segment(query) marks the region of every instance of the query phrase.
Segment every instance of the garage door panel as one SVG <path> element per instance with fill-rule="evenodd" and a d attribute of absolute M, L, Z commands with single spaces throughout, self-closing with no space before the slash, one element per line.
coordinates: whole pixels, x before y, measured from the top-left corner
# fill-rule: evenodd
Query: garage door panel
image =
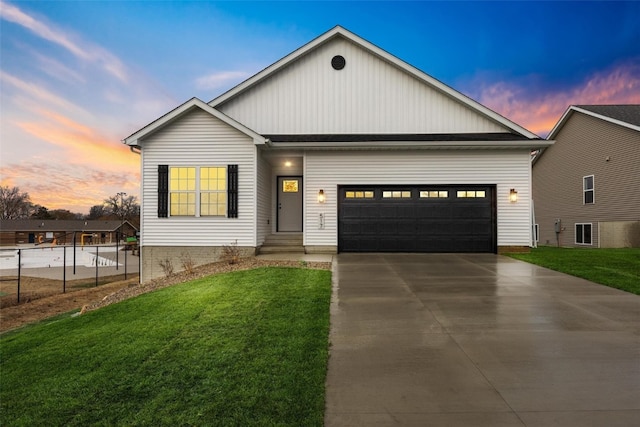
<path fill-rule="evenodd" d="M 482 218 L 486 219 L 491 217 L 491 212 L 487 206 L 467 205 L 459 205 L 452 208 L 451 213 L 451 217 L 456 218 L 467 219 Z"/>
<path fill-rule="evenodd" d="M 448 205 L 439 204 L 427 205 L 422 204 L 416 207 L 416 214 L 418 218 L 450 218 L 452 214 L 452 207 Z"/>
<path fill-rule="evenodd" d="M 415 233 L 415 223 L 411 222 L 398 222 L 396 223 L 397 231 L 398 233 L 413 236 Z"/>
<path fill-rule="evenodd" d="M 395 206 L 387 204 L 380 204 L 377 209 L 380 218 L 393 219 L 407 217 L 406 211 L 405 213 L 400 206 Z"/>
<path fill-rule="evenodd" d="M 404 186 L 396 188 L 388 186 L 368 187 L 370 198 L 354 198 L 353 194 L 362 194 L 358 188 L 350 186 L 340 188 L 338 235 L 339 250 L 345 252 L 495 252 L 496 239 L 494 186 L 466 185 L 468 186 Z M 346 197 L 347 192 L 351 192 L 351 198 Z"/>
<path fill-rule="evenodd" d="M 418 222 L 416 228 L 416 235 L 421 236 L 437 236 L 450 235 L 454 227 L 449 221 L 434 221 L 432 222 Z"/>
<path fill-rule="evenodd" d="M 369 206 L 345 205 L 344 207 L 344 211 L 343 215 L 345 219 L 351 218 L 355 219 L 371 217 L 376 217 L 377 215 L 375 211 L 371 210 Z"/>

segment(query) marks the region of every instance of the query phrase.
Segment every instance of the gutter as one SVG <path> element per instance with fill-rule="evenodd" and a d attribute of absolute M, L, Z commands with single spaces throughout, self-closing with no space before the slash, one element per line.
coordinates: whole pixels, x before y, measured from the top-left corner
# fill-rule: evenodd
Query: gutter
<path fill-rule="evenodd" d="M 529 140 L 519 141 L 462 141 L 458 142 L 454 141 L 376 141 L 340 142 L 336 141 L 328 142 L 308 142 L 304 143 L 294 142 L 279 142 L 275 143 L 270 140 L 267 144 L 268 147 L 276 149 L 302 149 L 321 150 L 325 149 L 329 150 L 342 149 L 410 149 L 457 149 L 461 150 L 468 149 L 529 149 L 544 148 L 553 145 L 554 141 L 542 140 L 533 141 Z"/>

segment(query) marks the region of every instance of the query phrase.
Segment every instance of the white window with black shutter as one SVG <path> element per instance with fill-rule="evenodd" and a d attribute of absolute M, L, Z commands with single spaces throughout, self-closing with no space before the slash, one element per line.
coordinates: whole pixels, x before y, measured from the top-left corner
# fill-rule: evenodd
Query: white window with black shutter
<path fill-rule="evenodd" d="M 219 216 L 233 218 L 237 218 L 238 212 L 237 202 L 238 194 L 238 165 L 216 166 L 178 166 L 158 165 L 158 217 L 176 217 L 183 216 L 202 217 Z"/>

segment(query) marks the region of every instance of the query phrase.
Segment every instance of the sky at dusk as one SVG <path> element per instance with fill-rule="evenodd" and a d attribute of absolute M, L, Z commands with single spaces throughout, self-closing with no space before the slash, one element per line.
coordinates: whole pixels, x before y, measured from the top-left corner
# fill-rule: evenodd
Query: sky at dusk
<path fill-rule="evenodd" d="M 194 96 L 207 102 L 338 24 L 544 138 L 570 104 L 640 104 L 640 2 L 585 1 L 509 2 L 418 1 L 396 2 L 298 2 L 8 1 L 0 1 L 0 185 L 16 186 L 30 194 L 32 202 L 46 207 L 84 213 L 118 191 L 139 197 L 140 158 L 121 143 L 122 139 Z"/>

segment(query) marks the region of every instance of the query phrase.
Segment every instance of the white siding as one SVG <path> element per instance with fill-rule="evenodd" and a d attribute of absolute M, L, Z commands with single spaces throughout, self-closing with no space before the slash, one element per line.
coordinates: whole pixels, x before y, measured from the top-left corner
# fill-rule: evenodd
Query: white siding
<path fill-rule="evenodd" d="M 255 163 L 256 149 L 252 139 L 207 113 L 201 110 L 195 110 L 176 120 L 170 125 L 144 139 L 142 143 L 143 160 L 142 195 L 142 230 L 142 246 L 217 246 L 229 244 L 237 240 L 238 246 L 256 246 L 256 216 L 255 211 L 256 177 L 256 168 Z M 160 164 L 172 166 L 224 166 L 237 163 L 239 172 L 238 204 L 239 218 L 213 217 L 179 217 L 157 218 L 157 188 L 158 174 L 157 169 Z"/>
<path fill-rule="evenodd" d="M 216 108 L 255 131 L 264 134 L 363 133 L 446 133 L 505 132 L 504 127 L 462 104 L 452 99 L 402 70 L 376 56 L 367 50 L 339 36 L 312 51 L 252 88 Z M 331 66 L 331 59 L 336 55 L 343 55 L 347 61 L 344 70 L 336 71 Z"/>
<path fill-rule="evenodd" d="M 337 189 L 338 185 L 429 184 L 489 184 L 497 186 L 497 246 L 529 246 L 531 241 L 530 212 L 530 150 L 496 151 L 455 151 L 373 152 L 307 152 L 305 163 L 305 203 L 304 244 L 312 246 L 337 246 Z M 509 188 L 515 188 L 518 192 L 518 203 L 509 203 Z M 327 203 L 321 204 L 316 201 L 318 189 L 324 189 Z M 319 229 L 319 213 L 325 214 L 325 229 Z"/>
<path fill-rule="evenodd" d="M 272 170 L 270 165 L 262 156 L 258 155 L 257 186 L 257 245 L 259 246 L 263 243 L 266 236 L 272 233 L 272 186 Z"/>

